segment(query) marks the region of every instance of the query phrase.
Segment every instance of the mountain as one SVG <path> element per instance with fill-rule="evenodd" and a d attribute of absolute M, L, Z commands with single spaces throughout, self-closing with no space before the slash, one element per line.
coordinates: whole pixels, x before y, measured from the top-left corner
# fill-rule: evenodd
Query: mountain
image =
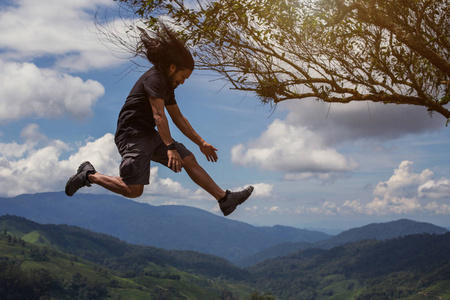
<path fill-rule="evenodd" d="M 252 289 L 243 285 L 230 284 L 224 279 L 241 280 L 249 273 L 236 267 L 224 259 L 191 251 L 169 250 L 128 244 L 116 238 L 77 227 L 64 225 L 44 225 L 33 222 L 21 217 L 3 216 L 0 220 L 0 299 L 153 299 L 220 299 L 222 294 L 249 295 Z"/>
<path fill-rule="evenodd" d="M 129 244 L 114 237 L 104 234 L 96 233 L 89 230 L 74 226 L 49 224 L 43 225 L 26 219 L 22 217 L 10 216 L 0 216 L 0 230 L 23 240 L 41 246 L 49 246 L 53 249 L 76 255 L 95 263 L 104 263 L 104 261 L 112 258 L 121 259 L 128 257 L 140 257 L 143 261 L 148 260 L 161 265 L 170 265 L 183 270 L 192 270 L 197 273 L 215 277 L 224 277 L 234 279 L 241 279 L 246 275 L 244 271 L 236 267 L 224 259 L 215 256 L 187 250 L 169 250 L 148 246 L 142 246 Z"/>
<path fill-rule="evenodd" d="M 1 216 L 0 221 L 0 299 L 230 299 L 274 299 L 270 293 L 281 299 L 323 300 L 340 299 L 370 300 L 405 299 L 450 299 L 450 233 L 437 235 L 431 234 L 410 235 L 386 240 L 366 240 L 328 249 L 310 248 L 282 257 L 267 260 L 251 267 L 240 269 L 221 258 L 192 251 L 168 250 L 148 246 L 132 245 L 113 237 L 73 226 L 63 225 L 43 225 L 17 216 Z M 261 295 L 254 290 L 264 291 Z"/>
<path fill-rule="evenodd" d="M 387 240 L 367 240 L 336 247 L 329 250 L 314 248 L 308 249 L 282 257 L 267 260 L 246 269 L 250 272 L 251 283 L 258 288 L 272 293 L 283 299 L 347 299 L 366 300 L 407 299 L 429 299 L 421 295 L 431 294 L 433 299 L 449 299 L 450 293 L 450 232 L 438 235 L 426 234 L 410 235 Z M 412 295 L 417 296 L 408 298 Z"/>
<path fill-rule="evenodd" d="M 309 248 L 317 248 L 330 249 L 337 246 L 371 239 L 382 240 L 411 235 L 424 233 L 433 234 L 443 234 L 449 231 L 445 228 L 436 226 L 429 223 L 418 222 L 405 219 L 397 221 L 371 224 L 358 228 L 354 228 L 343 232 L 335 236 L 312 243 L 304 242 L 287 242 L 276 245 L 263 250 L 257 253 L 234 262 L 239 266 L 243 267 L 250 266 L 267 259 L 285 256 L 292 253 Z"/>
<path fill-rule="evenodd" d="M 289 254 L 310 248 L 314 248 L 314 244 L 306 242 L 298 242 L 294 243 L 290 242 L 286 242 L 271 247 L 263 250 L 257 253 L 247 257 L 235 262 L 237 266 L 244 267 L 251 266 L 268 259 L 273 258 L 285 256 Z"/>
<path fill-rule="evenodd" d="M 351 229 L 343 232 L 326 240 L 316 242 L 314 245 L 316 247 L 328 249 L 332 248 L 336 246 L 342 245 L 368 239 L 385 240 L 405 236 L 424 233 L 433 234 L 444 234 L 449 231 L 445 228 L 428 223 L 414 221 L 406 219 L 399 220 L 385 223 L 375 223 L 360 227 Z"/>
<path fill-rule="evenodd" d="M 44 193 L 18 196 L 13 198 L 0 198 L 0 215 L 8 214 L 20 216 L 41 223 L 61 224 L 74 225 L 94 231 L 111 235 L 130 243 L 157 247 L 167 249 L 192 250 L 208 254 L 220 256 L 232 261 L 236 261 L 249 256 L 269 247 L 285 242 L 314 242 L 331 237 L 323 233 L 283 226 L 265 227 L 256 227 L 245 223 L 224 218 L 196 208 L 184 206 L 154 206 L 133 201 L 118 196 L 85 194 L 79 193 L 69 198 L 62 193 Z"/>

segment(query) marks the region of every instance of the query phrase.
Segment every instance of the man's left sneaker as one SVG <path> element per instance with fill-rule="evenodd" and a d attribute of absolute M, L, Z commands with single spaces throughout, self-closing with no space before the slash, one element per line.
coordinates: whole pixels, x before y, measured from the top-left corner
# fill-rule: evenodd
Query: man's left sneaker
<path fill-rule="evenodd" d="M 88 175 L 96 173 L 95 169 L 92 164 L 88 161 L 86 161 L 81 164 L 78 169 L 76 174 L 71 177 L 70 178 L 67 182 L 65 188 L 65 192 L 67 196 L 73 196 L 77 190 L 85 186 L 91 186 L 91 184 L 89 180 L 88 179 Z"/>
<path fill-rule="evenodd" d="M 226 192 L 226 196 L 219 201 L 219 205 L 221 210 L 224 215 L 224 216 L 228 216 L 230 214 L 235 210 L 237 206 L 243 203 L 249 198 L 252 193 L 255 187 L 251 186 L 250 186 L 245 189 L 241 191 L 237 192 L 232 192 L 228 190 Z"/>

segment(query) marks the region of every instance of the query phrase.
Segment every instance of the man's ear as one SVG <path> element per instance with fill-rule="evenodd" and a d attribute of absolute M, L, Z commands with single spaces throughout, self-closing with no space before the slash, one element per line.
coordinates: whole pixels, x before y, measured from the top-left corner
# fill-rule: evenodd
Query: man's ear
<path fill-rule="evenodd" d="M 177 69 L 176 65 L 175 64 L 171 64 L 169 67 L 169 76 L 173 75 L 176 71 Z"/>

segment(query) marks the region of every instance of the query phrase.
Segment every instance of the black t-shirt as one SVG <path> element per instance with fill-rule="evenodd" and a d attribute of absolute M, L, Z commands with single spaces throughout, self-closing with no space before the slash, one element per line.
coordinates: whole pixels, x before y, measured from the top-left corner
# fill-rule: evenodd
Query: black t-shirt
<path fill-rule="evenodd" d="M 156 132 L 155 127 L 156 126 L 149 98 L 154 97 L 160 98 L 164 100 L 166 106 L 172 105 L 176 104 L 174 93 L 174 88 L 170 86 L 164 74 L 157 67 L 153 67 L 143 74 L 135 84 L 127 98 L 125 103 L 120 112 L 119 115 L 115 137 L 116 142 L 120 141 L 129 136 L 142 136 Z"/>

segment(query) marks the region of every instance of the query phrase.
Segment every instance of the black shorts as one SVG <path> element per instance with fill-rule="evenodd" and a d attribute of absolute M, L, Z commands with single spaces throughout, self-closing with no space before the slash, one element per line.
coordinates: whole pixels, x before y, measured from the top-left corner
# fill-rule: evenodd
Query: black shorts
<path fill-rule="evenodd" d="M 150 162 L 153 161 L 160 163 L 168 167 L 167 147 L 162 140 L 158 132 L 143 137 L 131 138 L 117 142 L 116 145 L 122 158 L 120 166 L 120 176 L 127 185 L 148 185 L 150 176 Z M 182 159 L 192 154 L 183 144 L 176 142 L 176 149 Z"/>

